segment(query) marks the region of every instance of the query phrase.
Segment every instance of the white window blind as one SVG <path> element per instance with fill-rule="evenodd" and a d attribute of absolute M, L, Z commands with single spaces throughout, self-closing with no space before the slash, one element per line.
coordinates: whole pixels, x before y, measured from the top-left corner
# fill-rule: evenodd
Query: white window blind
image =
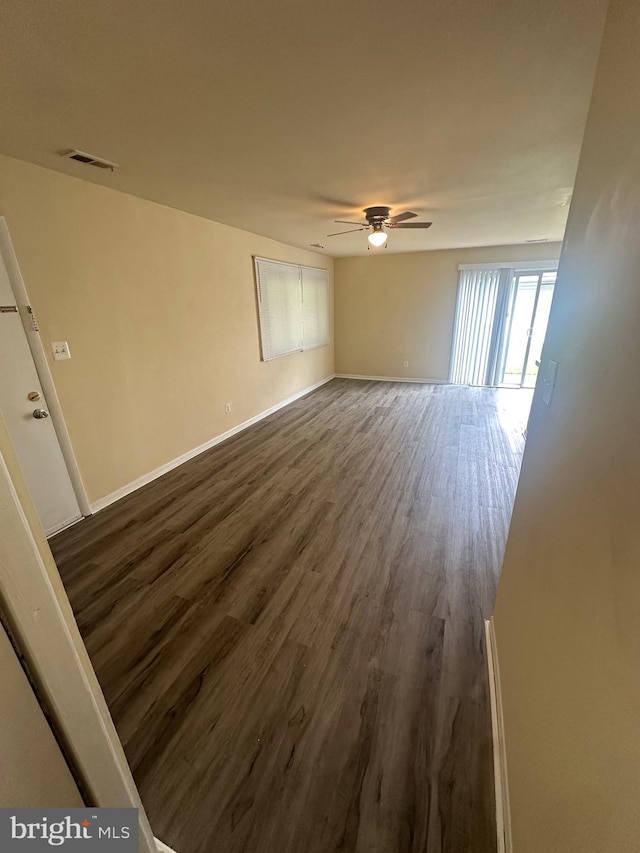
<path fill-rule="evenodd" d="M 300 292 L 301 288 L 299 267 L 260 259 L 256 259 L 256 269 L 260 325 L 262 345 L 262 356 L 265 361 L 293 352 L 302 350 L 302 321 L 300 307 Z"/>
<path fill-rule="evenodd" d="M 262 359 L 266 361 L 291 353 L 327 344 L 329 339 L 328 275 L 326 270 L 298 266 L 259 258 L 255 258 L 256 278 L 262 351 Z"/>
<path fill-rule="evenodd" d="M 329 343 L 329 315 L 327 274 L 325 270 L 302 267 L 302 307 L 303 349 L 309 349 Z"/>

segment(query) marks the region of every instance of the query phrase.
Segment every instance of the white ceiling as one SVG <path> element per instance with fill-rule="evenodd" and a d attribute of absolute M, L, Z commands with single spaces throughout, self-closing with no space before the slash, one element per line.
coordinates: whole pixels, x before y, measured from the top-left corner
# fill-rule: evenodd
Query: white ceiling
<path fill-rule="evenodd" d="M 319 242 L 334 256 L 366 253 L 365 233 L 328 238 L 336 219 L 359 219 L 362 207 L 387 203 L 396 212 L 408 209 L 435 223 L 429 231 L 394 231 L 389 237 L 389 252 L 518 243 L 528 240 L 562 238 L 589 101 L 606 4 L 603 0 L 232 0 L 3 0 L 0 28 L 0 152 L 298 246 Z M 121 164 L 114 174 L 59 158 L 57 152 L 75 147 Z"/>

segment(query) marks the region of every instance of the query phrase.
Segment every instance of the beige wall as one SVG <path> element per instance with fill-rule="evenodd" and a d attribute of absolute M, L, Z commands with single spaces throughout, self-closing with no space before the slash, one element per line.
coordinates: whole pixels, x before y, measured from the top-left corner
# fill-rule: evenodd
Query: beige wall
<path fill-rule="evenodd" d="M 640 847 L 640 129 L 640 4 L 631 0 L 612 0 L 560 267 L 558 284 L 543 359 L 559 362 L 557 385 L 551 409 L 536 396 L 498 598 L 496 626 L 502 685 L 515 853 L 635 853 Z"/>
<path fill-rule="evenodd" d="M 48 355 L 50 340 L 68 340 L 72 356 L 70 361 L 50 363 L 78 462 L 91 500 L 99 499 L 333 373 L 333 347 L 329 346 L 264 363 L 260 361 L 252 254 L 332 269 L 332 260 L 321 256 L 0 155 L 0 214 L 5 215 Z M 225 415 L 224 404 L 232 402 L 232 415 Z"/>
<path fill-rule="evenodd" d="M 369 256 L 335 259 L 335 314 L 336 372 L 344 374 L 414 378 L 447 381 L 458 283 L 458 265 L 462 263 L 480 263 L 555 259 L 559 257 L 560 243 L 522 245 L 398 254 L 371 253 Z"/>

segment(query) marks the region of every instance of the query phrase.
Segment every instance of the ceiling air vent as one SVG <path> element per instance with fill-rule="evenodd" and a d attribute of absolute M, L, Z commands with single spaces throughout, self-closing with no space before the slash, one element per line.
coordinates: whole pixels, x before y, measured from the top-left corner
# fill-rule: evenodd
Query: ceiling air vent
<path fill-rule="evenodd" d="M 61 156 L 89 165 L 102 169 L 107 169 L 113 171 L 117 168 L 117 164 L 75 149 L 73 149 L 63 152 Z"/>

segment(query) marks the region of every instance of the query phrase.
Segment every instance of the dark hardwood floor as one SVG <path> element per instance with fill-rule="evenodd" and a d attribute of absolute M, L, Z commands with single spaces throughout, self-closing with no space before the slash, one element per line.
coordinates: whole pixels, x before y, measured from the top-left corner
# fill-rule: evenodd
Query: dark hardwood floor
<path fill-rule="evenodd" d="M 50 543 L 156 835 L 180 853 L 468 853 L 493 853 L 495 846 L 491 740 L 482 620 L 491 614 L 522 451 L 522 423 L 530 396 L 526 392 L 345 380 L 336 380 L 58 536 Z"/>

